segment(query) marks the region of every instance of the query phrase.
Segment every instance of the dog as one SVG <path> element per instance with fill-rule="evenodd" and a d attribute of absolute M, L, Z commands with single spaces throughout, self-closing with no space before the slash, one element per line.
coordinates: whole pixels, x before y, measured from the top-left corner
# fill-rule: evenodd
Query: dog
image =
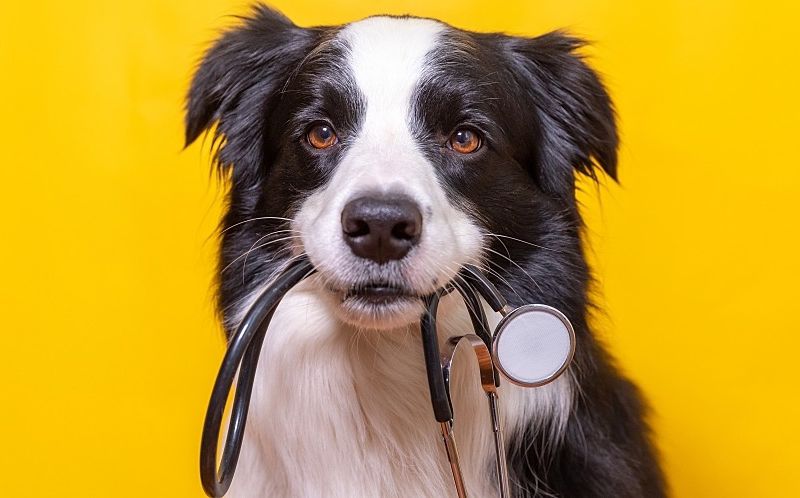
<path fill-rule="evenodd" d="M 258 5 L 240 24 L 224 33 L 203 57 L 191 83 L 186 105 L 186 145 L 212 129 L 214 159 L 227 186 L 219 263 L 218 306 L 228 335 L 278 271 L 303 254 L 318 271 L 289 292 L 277 310 L 262 349 L 240 461 L 229 495 L 235 497 L 439 497 L 456 495 L 429 401 L 419 328 L 423 297 L 450 282 L 465 263 L 480 265 L 512 305 L 543 303 L 561 309 L 574 325 L 578 346 L 566 375 L 539 389 L 523 389 L 505 381 L 500 388 L 512 496 L 519 497 L 663 497 L 668 493 L 646 420 L 646 406 L 636 387 L 619 372 L 588 326 L 590 276 L 581 241 L 582 222 L 575 196 L 577 175 L 616 177 L 618 136 L 612 103 L 599 77 L 578 54 L 583 41 L 559 31 L 532 38 L 464 31 L 430 18 L 376 16 L 341 26 L 301 28 L 273 9 Z M 474 364 L 457 360 L 452 390 L 461 459 L 469 496 L 496 496 L 493 445 Z M 449 295 L 440 303 L 439 330 L 444 337 L 472 330 L 464 304 Z"/>

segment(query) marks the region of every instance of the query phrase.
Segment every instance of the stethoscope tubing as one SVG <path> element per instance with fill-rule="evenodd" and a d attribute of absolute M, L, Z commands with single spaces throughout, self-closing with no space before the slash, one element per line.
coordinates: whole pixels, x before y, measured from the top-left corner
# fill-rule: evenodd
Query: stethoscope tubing
<path fill-rule="evenodd" d="M 423 299 L 427 308 L 421 317 L 420 324 L 423 352 L 432 407 L 436 420 L 441 423 L 450 423 L 453 418 L 453 414 L 446 386 L 442 368 L 436 321 L 438 307 L 443 291 L 438 291 Z"/>
<path fill-rule="evenodd" d="M 478 267 L 470 264 L 465 264 L 458 275 L 469 284 L 467 287 L 471 287 L 478 291 L 478 292 L 492 309 L 496 312 L 505 314 L 508 305 L 507 301 L 498 290 L 488 279 Z"/>
<path fill-rule="evenodd" d="M 453 421 L 453 408 L 449 389 L 452 363 L 457 346 L 464 340 L 471 342 L 479 363 L 482 376 L 482 386 L 486 392 L 495 446 L 499 497 L 508 497 L 509 489 L 504 439 L 500 423 L 498 401 L 496 387 L 499 387 L 499 373 L 493 361 L 493 339 L 485 312 L 480 297 L 484 298 L 493 310 L 505 315 L 508 311 L 507 301 L 477 267 L 466 265 L 457 277 L 462 283 L 451 285 L 425 298 L 426 309 L 420 322 L 424 356 L 432 406 L 436 418 L 440 423 L 445 449 L 450 465 L 458 498 L 466 498 L 466 490 L 452 427 Z M 459 290 L 469 314 L 474 333 L 451 338 L 448 342 L 446 354 L 442 356 L 439 348 L 436 318 L 441 297 L 454 289 Z"/>
<path fill-rule="evenodd" d="M 282 299 L 294 286 L 314 271 L 313 266 L 307 258 L 301 258 L 291 263 L 255 301 L 231 338 L 213 387 L 205 418 L 201 441 L 200 464 L 201 481 L 206 494 L 212 497 L 223 497 L 230 486 L 242 444 L 252 390 L 261 347 L 268 327 L 275 310 Z M 223 451 L 218 471 L 216 462 L 219 434 L 224 414 L 224 409 L 238 369 L 239 376 Z"/>
<path fill-rule="evenodd" d="M 490 328 L 478 294 L 483 297 L 494 311 L 501 312 L 507 307 L 507 302 L 495 287 L 482 273 L 478 268 L 471 265 L 465 265 L 459 275 L 463 284 L 440 290 L 424 298 L 425 310 L 420 320 L 423 351 L 432 407 L 436 420 L 441 423 L 451 421 L 453 414 L 442 371 L 436 321 L 436 316 L 441 297 L 451 291 L 453 287 L 461 294 L 470 315 L 474 331 L 486 344 L 491 352 L 494 343 L 489 332 Z M 495 368 L 495 383 L 499 386 L 499 376 Z"/>
<path fill-rule="evenodd" d="M 201 442 L 200 467 L 202 485 L 207 495 L 217 498 L 224 496 L 231 484 L 242 445 L 252 391 L 261 348 L 271 320 L 278 305 L 285 295 L 302 280 L 314 272 L 314 267 L 307 258 L 300 258 L 290 264 L 254 302 L 230 340 L 213 387 L 204 423 Z M 457 289 L 461 295 L 468 310 L 474 333 L 473 347 L 485 348 L 489 362 L 483 370 L 491 369 L 490 377 L 485 377 L 483 383 L 488 395 L 498 461 L 498 477 L 501 496 L 506 496 L 508 488 L 505 464 L 505 452 L 498 413 L 496 387 L 500 385 L 498 371 L 492 360 L 493 338 L 481 300 L 481 296 L 495 312 L 508 313 L 507 302 L 494 286 L 477 267 L 466 265 L 459 274 L 460 284 L 451 284 L 424 298 L 425 310 L 420 320 L 422 344 L 432 406 L 436 420 L 440 423 L 445 444 L 459 496 L 467 496 L 452 431 L 453 411 L 449 390 L 449 370 L 454 350 L 448 352 L 450 356 L 445 369 L 439 346 L 436 318 L 441 297 Z M 219 436 L 225 406 L 238 370 L 239 374 L 219 468 L 217 462 Z"/>
<path fill-rule="evenodd" d="M 479 295 L 472 283 L 476 277 L 468 279 L 464 277 L 466 271 L 470 271 L 465 269 L 459 277 L 464 282 L 456 287 L 463 299 L 469 314 L 474 333 L 482 339 L 491 354 L 494 341 L 485 311 Z M 500 377 L 497 368 L 493 368 L 495 386 L 499 387 L 500 383 Z M 480 280 L 484 282 L 485 278 L 482 274 L 478 273 Z M 505 305 L 505 300 L 497 300 L 498 303 L 502 303 L 501 308 Z M 494 286 L 488 283 L 487 288 L 494 289 Z"/>

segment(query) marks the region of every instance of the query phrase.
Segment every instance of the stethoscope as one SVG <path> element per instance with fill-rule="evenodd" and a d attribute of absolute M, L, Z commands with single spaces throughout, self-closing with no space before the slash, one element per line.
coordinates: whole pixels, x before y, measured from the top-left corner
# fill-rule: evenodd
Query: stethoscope
<path fill-rule="evenodd" d="M 435 419 L 439 422 L 442 440 L 459 498 L 465 498 L 467 494 L 456 443 L 450 385 L 453 361 L 460 346 L 470 346 L 476 357 L 482 390 L 486 393 L 495 448 L 498 494 L 503 498 L 510 496 L 498 397 L 501 376 L 513 384 L 524 387 L 539 387 L 556 379 L 569 365 L 575 351 L 575 333 L 568 319 L 557 309 L 541 304 L 528 304 L 513 309 L 480 269 L 466 264 L 453 282 L 424 299 L 426 309 L 420 320 L 423 350 L 431 401 Z M 316 271 L 308 259 L 301 258 L 289 264 L 257 298 L 232 336 L 213 387 L 202 432 L 200 462 L 201 481 L 207 495 L 216 498 L 224 496 L 231 484 L 241 448 L 256 369 L 262 344 L 274 312 L 283 297 L 302 280 Z M 440 351 L 436 320 L 439 303 L 442 297 L 454 291 L 460 292 L 469 314 L 474 332 L 449 338 Z M 217 468 L 218 442 L 225 406 L 238 369 L 238 379 L 220 463 Z M 503 316 L 492 333 L 480 299 Z"/>

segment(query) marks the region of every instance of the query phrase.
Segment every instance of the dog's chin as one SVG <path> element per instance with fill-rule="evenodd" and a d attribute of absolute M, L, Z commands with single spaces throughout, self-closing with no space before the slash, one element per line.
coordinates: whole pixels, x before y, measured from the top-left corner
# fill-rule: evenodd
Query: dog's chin
<path fill-rule="evenodd" d="M 396 289 L 377 287 L 360 291 L 334 292 L 337 304 L 335 308 L 339 319 L 343 322 L 358 328 L 381 331 L 403 328 L 418 322 L 424 309 L 422 299 L 414 294 L 400 292 Z"/>

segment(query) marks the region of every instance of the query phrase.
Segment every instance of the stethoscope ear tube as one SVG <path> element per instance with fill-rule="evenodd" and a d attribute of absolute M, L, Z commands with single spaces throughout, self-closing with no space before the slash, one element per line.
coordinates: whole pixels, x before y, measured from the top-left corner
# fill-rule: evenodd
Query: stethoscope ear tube
<path fill-rule="evenodd" d="M 472 285 L 465 281 L 462 285 L 456 286 L 464 301 L 472 324 L 474 333 L 482 340 L 491 353 L 493 346 L 493 339 L 490 327 L 479 295 Z M 497 369 L 492 368 L 495 386 L 499 386 L 500 378 Z M 487 284 L 492 287 L 491 283 Z"/>
<path fill-rule="evenodd" d="M 231 484 L 243 439 L 252 388 L 262 342 L 273 314 L 284 295 L 303 279 L 314 271 L 313 265 L 304 257 L 291 263 L 256 300 L 231 338 L 213 387 L 204 423 L 201 441 L 200 464 L 201 481 L 207 495 L 216 498 L 224 496 Z M 234 399 L 226 440 L 218 472 L 216 461 L 219 435 L 227 399 L 236 374 L 239 369 L 239 378 Z"/>
<path fill-rule="evenodd" d="M 467 283 L 455 286 L 461 295 L 469 314 L 474 333 L 480 337 L 489 349 L 491 349 L 492 337 L 487 318 L 479 295 L 475 290 L 473 286 Z"/>
<path fill-rule="evenodd" d="M 492 283 L 488 279 L 479 268 L 473 265 L 468 264 L 463 266 L 460 272 L 460 277 L 477 290 L 495 312 L 503 312 L 504 307 L 508 304 L 506 300 Z"/>
<path fill-rule="evenodd" d="M 432 406 L 436 420 L 441 423 L 452 421 L 453 413 L 442 369 L 436 321 L 440 298 L 456 288 L 462 296 L 469 313 L 474 332 L 480 337 L 490 352 L 493 345 L 488 323 L 478 293 L 485 299 L 492 309 L 498 312 L 504 311 L 507 302 L 495 287 L 477 267 L 470 265 L 465 265 L 459 274 L 463 284 L 449 286 L 423 298 L 426 309 L 420 320 L 424 357 Z M 499 385 L 499 375 L 494 368 L 495 386 Z"/>
<path fill-rule="evenodd" d="M 448 394 L 445 384 L 442 368 L 436 323 L 436 316 L 441 295 L 439 291 L 423 299 L 427 309 L 422 315 L 420 322 L 424 357 L 432 406 L 436 420 L 441 423 L 450 422 L 453 416 Z"/>

